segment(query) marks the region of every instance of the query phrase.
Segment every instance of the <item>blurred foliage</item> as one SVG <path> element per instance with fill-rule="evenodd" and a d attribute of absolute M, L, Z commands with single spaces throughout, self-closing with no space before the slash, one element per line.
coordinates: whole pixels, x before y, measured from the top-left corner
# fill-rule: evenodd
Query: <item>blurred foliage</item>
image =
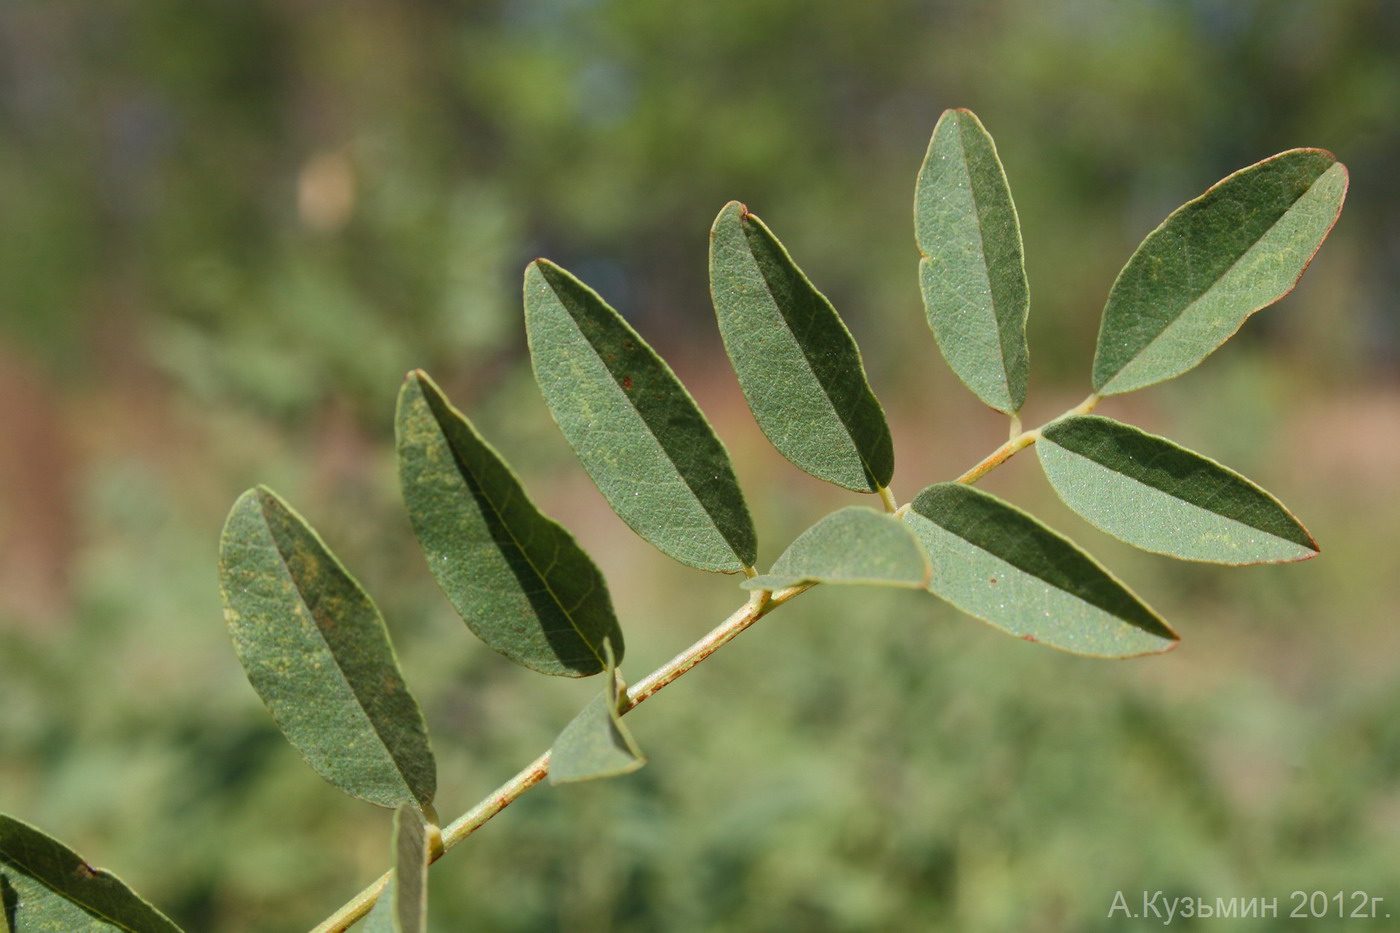
<path fill-rule="evenodd" d="M 1135 554 L 1067 515 L 1023 457 L 986 480 L 1088 545 L 1179 626 L 1186 643 L 1166 658 L 1106 665 L 1011 642 L 918 594 L 814 593 L 763 623 L 629 721 L 652 763 L 617 782 L 533 792 L 431 873 L 437 926 L 491 930 L 1105 930 L 1114 891 L 1281 898 L 1294 888 L 1365 889 L 1400 903 L 1400 737 L 1392 531 L 1400 521 L 1400 329 L 1391 298 L 1399 290 L 1400 7 L 1384 0 L 935 0 L 811 5 L 790 0 L 430 0 L 274 3 L 269 0 L 10 2 L 0 5 L 0 588 L 0 808 L 39 825 L 121 875 L 192 931 L 307 929 L 384 867 L 389 818 L 324 787 L 279 737 L 239 671 L 219 617 L 214 550 L 224 511 L 242 488 L 267 481 L 309 517 L 380 601 L 436 740 L 444 815 L 465 809 L 544 747 L 595 687 L 528 677 L 473 642 L 432 585 L 398 502 L 388 441 L 397 381 L 415 365 L 433 373 L 601 561 L 629 632 L 628 674 L 636 679 L 739 605 L 735 581 L 674 569 L 612 518 L 557 436 L 522 363 L 519 276 L 528 259 L 547 254 L 595 286 L 668 356 L 729 440 L 756 514 L 765 563 L 825 510 L 852 500 L 797 475 L 764 446 L 721 359 L 705 281 L 705 235 L 715 211 L 735 197 L 759 211 L 852 324 L 897 438 L 899 493 L 957 474 L 1005 433 L 941 365 L 920 312 L 910 212 L 914 175 L 940 110 L 972 107 L 996 136 L 1024 227 L 1031 296 L 1032 420 L 1082 398 L 1102 298 L 1133 246 L 1170 210 L 1228 172 L 1293 145 L 1331 148 L 1353 169 L 1352 195 L 1337 231 L 1297 291 L 1194 374 L 1104 407 L 1245 471 L 1296 508 L 1324 548 L 1308 565 L 1221 571 Z"/>

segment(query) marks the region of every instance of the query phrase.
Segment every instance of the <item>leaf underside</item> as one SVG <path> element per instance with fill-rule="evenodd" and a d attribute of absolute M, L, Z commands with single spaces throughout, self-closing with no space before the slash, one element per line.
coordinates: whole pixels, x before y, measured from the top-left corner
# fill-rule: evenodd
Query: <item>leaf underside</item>
<path fill-rule="evenodd" d="M 1348 186 L 1347 170 L 1328 152 L 1315 149 L 1290 150 L 1232 174 L 1169 216 L 1136 250 L 1114 284 L 1104 310 L 1093 368 L 1093 386 L 1100 395 L 1124 393 L 1175 377 L 1194 367 L 1238 330 L 1248 317 L 1291 292 L 1338 217 Z"/>
<path fill-rule="evenodd" d="M 883 585 L 918 589 L 928 586 L 931 570 L 928 558 L 908 526 L 892 516 L 863 507 L 847 507 L 825 517 L 801 534 L 778 559 L 768 573 L 746 580 L 741 584 L 744 588 L 774 590 L 803 583 Z"/>
<path fill-rule="evenodd" d="M 1318 547 L 1312 537 L 1279 501 L 1249 480 L 1211 460 L 1166 440 L 1113 420 L 1096 416 L 1077 416 L 1047 426 L 1036 448 L 1046 474 L 1062 501 L 1096 527 L 1142 549 L 1184 559 L 1230 564 L 1295 561 L 1315 556 Z"/>
<path fill-rule="evenodd" d="M 286 737 L 323 778 L 353 796 L 390 808 L 411 800 L 426 806 L 435 793 L 435 765 L 420 708 L 405 686 L 380 610 L 300 515 L 264 486 L 241 495 L 231 511 L 221 539 L 220 577 L 226 616 L 235 650 L 249 680 Z"/>
<path fill-rule="evenodd" d="M 947 110 L 936 125 L 917 182 L 915 200 L 915 232 L 921 254 L 920 285 L 927 318 L 942 353 L 953 371 L 985 404 L 1008 414 L 1018 411 L 1025 401 L 1028 373 L 1026 330 L 1029 300 L 1019 223 L 1007 180 L 992 139 L 976 116 L 967 110 Z"/>
<path fill-rule="evenodd" d="M 761 429 L 782 455 L 808 473 L 853 491 L 874 492 L 888 485 L 893 473 L 893 446 L 884 414 L 869 385 L 856 343 L 830 302 L 813 286 L 764 223 L 737 202 L 731 202 L 719 213 L 711 232 L 710 266 L 712 297 L 725 347 L 748 403 Z"/>
<path fill-rule="evenodd" d="M 396 811 L 394 822 L 394 889 L 392 899 L 395 924 L 394 933 L 422 933 L 426 930 L 428 850 L 426 827 L 421 811 L 411 805 L 403 805 Z"/>
<path fill-rule="evenodd" d="M 1165 651 L 1176 645 L 1177 636 L 1170 626 L 1081 549 L 1028 514 L 991 495 L 963 484 L 943 483 L 928 487 L 915 498 L 905 518 L 929 554 L 934 569 L 929 589 L 958 608 L 1013 635 L 1079 654 L 1103 657 L 1128 657 Z"/>
<path fill-rule="evenodd" d="M 354 929 L 359 933 L 399 933 L 395 929 L 395 879 L 391 877 L 383 889 L 370 912 Z"/>
<path fill-rule="evenodd" d="M 633 772 L 644 766 L 647 760 L 622 720 L 619 710 L 625 687 L 613 666 L 609 655 L 607 679 L 603 690 L 581 710 L 559 735 L 550 751 L 549 777 L 552 784 L 573 783 L 618 776 Z"/>
<path fill-rule="evenodd" d="M 179 933 L 181 929 L 109 872 L 93 867 L 65 845 L 32 826 L 6 815 L 0 815 L 0 908 L 6 921 L 13 922 L 14 933 L 81 933 Z"/>
<path fill-rule="evenodd" d="M 603 577 L 590 558 L 562 526 L 543 515 L 529 498 L 517 477 L 424 373 L 417 371 L 409 375 L 400 394 L 396 426 L 401 487 L 411 522 L 436 579 L 469 628 L 489 646 L 519 664 L 547 674 L 582 677 L 604 670 L 602 643 L 608 638 L 622 657 L 623 641 Z"/>
<path fill-rule="evenodd" d="M 619 314 L 579 280 L 552 263 L 539 259 L 527 268 L 524 287 L 526 325 L 535 377 L 559 428 L 615 512 L 642 537 L 677 561 L 706 571 L 738 572 L 756 560 L 756 533 L 727 452 L 695 402 L 670 368 Z"/>

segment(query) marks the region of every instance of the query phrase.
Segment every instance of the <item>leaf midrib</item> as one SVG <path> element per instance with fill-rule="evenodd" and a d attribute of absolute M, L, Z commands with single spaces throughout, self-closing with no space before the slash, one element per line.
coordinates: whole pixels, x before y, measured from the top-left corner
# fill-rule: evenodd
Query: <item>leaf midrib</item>
<path fill-rule="evenodd" d="M 964 144 L 962 119 L 960 116 L 956 123 L 957 135 L 956 140 L 959 151 L 962 155 L 961 167 L 966 179 L 979 239 L 980 264 L 983 271 L 997 340 L 997 349 L 1001 366 L 1001 387 L 1005 390 L 1008 407 L 1015 407 L 1015 394 L 1011 388 L 1010 368 L 1006 344 L 1009 335 L 1005 332 L 998 305 L 998 293 L 993 283 L 988 257 L 987 231 L 983 221 L 981 208 L 982 200 L 979 196 L 980 185 L 975 181 L 968 160 L 968 150 Z"/>
<path fill-rule="evenodd" d="M 487 505 L 518 551 L 524 558 L 574 632 L 601 665 L 605 661 L 574 619 L 572 612 L 566 608 L 547 575 L 538 566 L 533 556 L 523 545 L 492 496 L 487 493 L 487 488 L 477 473 L 464 460 L 450 440 L 439 417 L 437 406 L 425 391 L 424 396 L 438 433 L 451 454 L 460 473 L 481 490 L 480 499 Z M 507 476 L 520 491 L 522 499 L 532 508 L 539 519 L 551 526 L 551 533 L 564 530 L 538 510 L 502 460 L 501 465 Z M 487 453 L 494 453 L 482 438 L 477 436 L 465 419 L 461 419 L 463 425 Z M 579 606 L 596 588 L 595 580 L 589 579 L 589 589 L 580 597 Z M 447 400 L 439 395 L 436 399 L 447 406 L 449 415 L 455 414 Z M 420 379 L 420 388 L 425 387 Z M 561 666 L 569 667 L 561 662 Z"/>
<path fill-rule="evenodd" d="M 139 933 L 138 929 L 110 916 L 100 908 L 85 901 L 75 899 L 47 882 L 40 874 L 25 861 L 11 854 L 0 855 L 0 861 L 6 861 L 15 866 L 29 878 L 39 883 L 59 897 L 87 912 L 95 914 L 99 918 L 131 933 Z M 94 877 L 104 876 L 117 880 L 103 869 L 94 869 Z M 80 856 L 78 861 L 83 861 Z"/>
<path fill-rule="evenodd" d="M 1121 597 L 1151 620 L 1154 625 L 1145 624 L 1143 620 L 1129 618 L 1102 604 L 1102 600 L 1090 599 L 1063 586 L 1018 562 L 996 553 L 920 511 L 912 511 L 954 537 L 1029 576 L 1101 611 L 1135 628 L 1158 637 L 1170 639 L 1175 634 L 1169 625 L 1144 603 L 1125 585 L 1091 556 L 1051 529 L 1041 525 L 1032 532 L 1047 535 L 1058 544 L 1067 548 L 1070 553 L 1080 558 L 1099 575 L 1100 579 L 1114 586 Z M 997 504 L 1033 521 L 1037 521 L 1006 503 L 994 499 Z M 973 492 L 974 496 L 985 495 L 989 494 Z"/>
<path fill-rule="evenodd" d="M 357 707 L 370 725 L 372 731 L 392 763 L 411 799 L 417 803 L 418 798 L 395 751 L 380 729 L 380 725 L 370 713 L 353 680 L 348 676 L 340 659 L 321 627 L 316 614 L 308 603 L 300 580 L 292 572 L 278 535 L 273 530 L 267 518 L 266 505 L 260 495 L 259 509 L 279 560 L 289 579 L 293 581 L 302 607 L 312 622 L 312 626 L 334 662 L 336 671 L 355 699 Z"/>
<path fill-rule="evenodd" d="M 1221 490 L 1214 491 L 1207 501 L 1198 501 L 1184 497 L 1163 486 L 1140 479 L 1094 457 L 1067 446 L 1049 437 L 1042 437 L 1042 442 L 1050 444 L 1071 455 L 1094 464 L 1127 480 L 1210 514 L 1265 535 L 1275 540 L 1299 547 L 1308 547 L 1302 543 L 1283 536 L 1255 522 L 1242 519 L 1216 510 L 1204 502 L 1220 499 Z M 1264 490 L 1246 483 L 1243 488 L 1254 494 L 1261 494 L 1263 499 L 1281 509 L 1284 513 L 1288 514 L 1281 504 Z M 1233 479 L 1244 479 L 1222 465 L 1204 457 L 1200 459 L 1224 471 Z M 1150 461 L 1143 461 L 1142 465 L 1147 469 L 1155 460 L 1169 455 L 1172 451 L 1162 450 Z"/>
<path fill-rule="evenodd" d="M 858 347 L 831 303 L 815 286 L 795 263 L 785 248 L 755 214 L 740 215 L 740 230 L 747 251 L 756 268 L 773 305 L 784 322 L 784 330 L 789 334 L 800 351 L 803 362 L 822 391 L 823 399 L 846 433 L 866 475 L 867 485 L 872 492 L 881 487 L 870 463 L 856 438 L 856 434 L 850 421 L 833 400 L 831 388 L 814 365 L 805 343 L 797 336 L 788 317 L 777 300 L 770 280 L 762 264 L 755 257 L 744 226 L 751 221 L 755 222 L 762 235 L 768 238 L 797 275 L 799 285 L 809 291 L 815 299 L 835 320 L 837 326 L 841 328 L 855 355 L 863 390 L 878 405 L 869 386 Z"/>
<path fill-rule="evenodd" d="M 546 276 L 541 275 L 553 296 L 574 329 L 589 347 L 612 379 L 612 383 L 625 403 L 638 417 L 660 449 L 675 474 L 700 506 L 711 526 L 742 566 L 746 562 L 739 557 L 736 547 L 718 521 L 710 504 L 699 493 L 686 473 L 680 469 L 670 448 L 648 419 L 642 406 L 635 404 L 622 386 L 618 374 L 608 362 L 601 349 L 579 324 L 574 313 Z M 709 430 L 709 438 L 718 445 L 727 460 L 727 452 L 693 399 L 665 360 L 652 350 L 649 355 L 653 363 L 659 366 L 663 376 L 669 376 L 675 386 L 680 388 L 681 394 L 677 399 L 682 403 L 689 403 L 690 409 Z M 630 324 L 619 317 L 619 321 L 637 342 L 635 346 L 650 348 Z M 733 475 L 731 462 L 729 474 Z"/>
<path fill-rule="evenodd" d="M 1259 245 L 1282 221 L 1314 188 L 1326 173 L 1338 163 L 1334 162 L 1326 169 L 1317 175 L 1301 193 L 1280 212 L 1264 232 L 1243 251 L 1212 281 L 1185 304 L 1162 329 L 1140 348 L 1101 385 L 1100 391 L 1110 388 L 1112 383 L 1137 362 L 1155 345 L 1178 326 L 1188 313 L 1213 291 L 1247 258 L 1257 249 Z M 1249 309 L 1236 327 L 1235 333 L 1250 316 L 1273 303 L 1273 301 Z M 1174 216 L 1206 196 L 1209 191 L 1183 207 L 1163 221 L 1157 230 L 1163 230 Z M 1294 279 L 1295 284 L 1301 276 L 1301 270 L 1298 277 Z M 1314 248 L 1313 255 L 1318 251 Z"/>

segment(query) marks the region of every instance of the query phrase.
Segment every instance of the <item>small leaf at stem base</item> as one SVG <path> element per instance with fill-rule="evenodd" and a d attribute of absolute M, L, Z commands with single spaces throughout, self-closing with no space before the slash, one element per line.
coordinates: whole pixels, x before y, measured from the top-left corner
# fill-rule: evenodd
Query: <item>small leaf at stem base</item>
<path fill-rule="evenodd" d="M 549 778 L 552 784 L 579 782 L 623 775 L 638 770 L 647 762 L 620 716 L 620 706 L 624 699 L 625 687 L 612 663 L 612 656 L 609 650 L 607 680 L 603 691 L 585 706 L 565 728 L 556 740 L 550 754 Z"/>
<path fill-rule="evenodd" d="M 917 589 L 927 587 L 931 570 L 928 558 L 907 524 L 887 514 L 856 506 L 842 509 L 827 516 L 801 534 L 777 560 L 769 572 L 742 582 L 743 588 L 774 590 L 805 583 L 884 585 Z"/>

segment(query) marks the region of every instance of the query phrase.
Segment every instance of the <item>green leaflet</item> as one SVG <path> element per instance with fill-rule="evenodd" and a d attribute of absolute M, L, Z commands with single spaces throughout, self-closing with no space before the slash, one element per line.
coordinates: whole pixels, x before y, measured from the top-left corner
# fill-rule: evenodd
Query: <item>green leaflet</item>
<path fill-rule="evenodd" d="M 737 572 L 754 563 L 757 547 L 754 527 L 725 447 L 673 371 L 617 312 L 576 278 L 552 263 L 540 259 L 527 266 L 524 289 L 526 324 L 535 376 L 558 426 L 616 513 L 641 536 L 674 559 L 702 570 Z"/>
<path fill-rule="evenodd" d="M 394 893 L 395 885 L 392 877 L 382 890 L 372 909 L 361 922 L 353 928 L 360 933 L 396 933 L 394 926 Z"/>
<path fill-rule="evenodd" d="M 1080 654 L 1104 657 L 1127 657 L 1164 651 L 1174 647 L 1178 637 L 1169 625 L 1077 546 L 1024 512 L 991 495 L 959 483 L 941 483 L 926 488 L 914 499 L 905 518 L 929 554 L 934 568 L 930 590 L 962 610 L 1019 637 Z"/>
<path fill-rule="evenodd" d="M 220 578 L 226 617 L 235 650 L 249 680 L 286 737 L 323 778 L 353 796 L 390 808 L 411 801 L 427 806 L 435 793 L 435 765 L 420 708 L 404 683 L 382 616 L 375 604 L 300 515 L 269 489 L 259 486 L 243 494 L 233 506 L 221 537 Z"/>
<path fill-rule="evenodd" d="M 0 916 L 13 923 L 14 933 L 181 933 L 179 928 L 112 874 L 93 867 L 65 845 L 36 828 L 6 815 L 0 815 Z M 8 927 L 1 921 L 0 930 Z"/>
<path fill-rule="evenodd" d="M 743 582 L 743 588 L 774 590 L 803 583 L 868 584 L 924 589 L 929 583 L 931 570 L 928 558 L 908 526 L 892 516 L 863 507 L 847 507 L 830 514 L 802 533 L 777 560 L 769 572 Z"/>
<path fill-rule="evenodd" d="M 807 473 L 858 492 L 874 492 L 888 485 L 893 473 L 893 446 L 884 413 L 869 386 L 856 343 L 830 302 L 818 292 L 763 222 L 739 202 L 731 202 L 719 213 L 711 232 L 710 268 L 712 296 L 724 344 L 745 396 L 760 427 L 781 454 Z"/>
<path fill-rule="evenodd" d="M 618 776 L 636 771 L 646 763 L 646 759 L 620 717 L 626 687 L 614 666 L 609 645 L 607 679 L 604 689 L 574 717 L 557 738 L 550 752 L 549 775 L 551 784 L 571 783 Z"/>
<path fill-rule="evenodd" d="M 425 933 L 427 926 L 427 879 L 429 851 L 426 827 L 422 812 L 412 805 L 404 804 L 397 809 L 393 820 L 391 862 L 394 873 L 360 928 L 363 933 Z"/>
<path fill-rule="evenodd" d="M 394 933 L 422 933 L 426 930 L 428 850 L 426 826 L 421 811 L 409 805 L 398 807 L 394 820 L 394 863 L 395 881 L 392 899 L 394 910 Z"/>
<path fill-rule="evenodd" d="M 1185 559 L 1230 564 L 1295 561 L 1315 556 L 1318 546 L 1301 524 L 1271 495 L 1239 474 L 1165 439 L 1112 420 L 1095 416 L 1077 416 L 1058 421 L 1045 428 L 1036 448 L 1046 475 L 1065 504 L 1100 529 L 1142 549 Z"/>
<path fill-rule="evenodd" d="M 541 514 L 503 459 L 476 432 L 467 419 L 451 405 L 423 371 L 410 373 L 399 396 L 396 425 L 400 481 L 412 525 L 437 581 L 471 630 L 492 648 L 523 666 L 548 674 L 583 677 L 604 670 L 602 640 L 610 639 L 621 658 L 623 641 L 602 574 L 565 528 Z"/>
<path fill-rule="evenodd" d="M 928 321 L 943 355 L 956 374 L 985 404 L 1010 415 L 1024 404 L 1028 372 L 1026 329 L 1029 301 L 1019 224 L 1006 177 L 992 139 L 976 116 L 968 110 L 946 110 L 936 126 L 917 180 L 915 200 L 915 232 L 921 254 L 920 283 Z"/>
<path fill-rule="evenodd" d="M 1330 152 L 1295 148 L 1230 175 L 1170 215 L 1136 250 L 1113 285 L 1103 315 L 1093 369 L 1093 386 L 1100 395 L 1120 394 L 1166 380 L 1193 368 L 1238 330 L 1247 318 L 1290 292 L 1338 218 L 1348 185 L 1347 170 Z"/>

